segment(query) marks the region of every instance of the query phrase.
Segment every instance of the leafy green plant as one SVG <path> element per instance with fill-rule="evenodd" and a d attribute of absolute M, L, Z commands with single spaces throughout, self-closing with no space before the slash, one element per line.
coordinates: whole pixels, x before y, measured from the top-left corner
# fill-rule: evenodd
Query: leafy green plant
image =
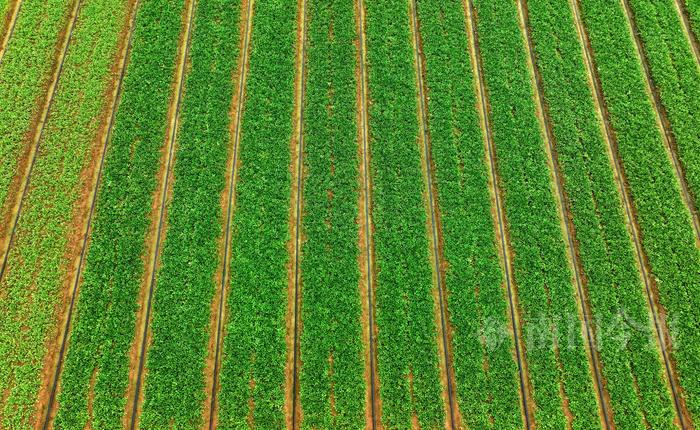
<path fill-rule="evenodd" d="M 233 224 L 231 278 L 220 380 L 219 429 L 247 427 L 250 412 L 254 423 L 268 428 L 281 428 L 285 426 L 284 401 L 286 343 L 287 279 L 291 177 L 290 170 L 291 163 L 290 146 L 292 131 L 295 89 L 296 2 L 281 0 L 255 1 L 245 105 L 243 113 L 239 154 L 241 162 L 236 192 L 236 212 Z M 251 414 L 250 401 L 254 404 Z"/>
<path fill-rule="evenodd" d="M 353 3 L 344 1 L 310 0 L 308 6 L 307 75 L 305 109 L 304 144 L 303 235 L 301 274 L 302 288 L 300 394 L 304 428 L 363 428 L 365 418 L 365 391 L 360 294 L 358 288 L 360 281 L 357 220 L 358 214 L 358 132 L 356 118 L 357 111 L 355 70 L 357 53 L 354 44 L 356 35 Z"/>
<path fill-rule="evenodd" d="M 594 321 L 597 325 L 602 372 L 610 398 L 613 420 L 618 428 L 646 428 L 645 419 L 652 428 L 673 428 L 674 409 L 666 387 L 659 352 L 649 340 L 655 335 L 646 301 L 644 289 L 636 264 L 633 247 L 627 234 L 620 199 L 602 133 L 602 125 L 596 118 L 592 91 L 588 84 L 580 45 L 570 8 L 562 8 L 560 2 L 549 0 L 528 0 L 529 21 L 540 72 L 559 165 L 574 227 L 578 251 Z M 636 323 L 632 328 L 627 321 Z"/>
<path fill-rule="evenodd" d="M 387 428 L 408 428 L 414 414 L 422 428 L 436 428 L 444 425 L 445 413 L 439 374 L 437 345 L 438 337 L 435 320 L 432 276 L 426 226 L 426 208 L 423 196 L 424 188 L 419 141 L 418 104 L 414 58 L 407 2 L 382 1 L 366 2 L 366 33 L 370 107 L 369 112 L 372 196 L 377 279 L 376 298 L 377 347 L 379 384 L 382 406 L 382 423 Z"/>
<path fill-rule="evenodd" d="M 700 358 L 696 348 L 700 343 L 700 331 L 697 327 L 700 316 L 700 252 L 697 248 L 689 214 L 682 201 L 678 184 L 663 145 L 661 133 L 657 127 L 652 105 L 647 95 L 641 68 L 621 5 L 616 2 L 612 5 L 604 0 L 581 0 L 582 16 L 587 27 L 610 118 L 617 140 L 617 147 L 641 231 L 642 241 L 659 294 L 660 301 L 667 313 L 666 320 L 674 337 L 673 353 L 688 407 L 694 418 L 700 417 Z"/>
<path fill-rule="evenodd" d="M 692 31 L 695 35 L 695 37 L 700 39 L 700 5 L 697 1 L 691 0 L 684 0 L 685 7 L 689 16 Z"/>
<path fill-rule="evenodd" d="M 98 195 L 90 248 L 87 255 L 62 376 L 55 427 L 59 429 L 84 428 L 89 420 L 93 429 L 121 427 L 126 401 L 125 397 L 129 372 L 129 352 L 134 340 L 138 299 L 144 268 L 143 257 L 162 147 L 166 139 L 167 112 L 171 98 L 184 5 L 184 0 L 151 0 L 142 3 L 137 15 L 129 64 L 124 79 L 122 95 L 104 168 L 104 174 Z"/>
<path fill-rule="evenodd" d="M 542 134 L 536 115 L 531 78 L 528 68 L 522 30 L 519 26 L 516 2 L 494 2 L 477 0 L 478 33 L 485 80 L 489 96 L 492 132 L 496 150 L 497 166 L 511 240 L 514 271 L 521 313 L 522 331 L 528 341 L 525 347 L 536 420 L 540 429 L 563 428 L 566 422 L 562 406 L 566 398 L 575 429 L 600 428 L 600 423 L 592 378 L 580 328 L 571 271 L 567 258 L 557 207 L 555 202 Z"/>
<path fill-rule="evenodd" d="M 0 384 L 6 390 L 1 415 L 3 419 L 1 428 L 30 428 L 34 405 L 41 381 L 41 372 L 46 362 L 47 346 L 56 341 L 60 334 L 64 299 L 70 293 L 67 288 L 72 261 L 66 261 L 70 237 L 82 237 L 82 232 L 73 222 L 81 203 L 82 190 L 93 180 L 84 174 L 100 161 L 92 157 L 94 149 L 101 146 L 100 134 L 106 124 L 102 113 L 108 110 L 112 65 L 117 60 L 120 30 L 125 26 L 128 9 L 127 1 L 87 0 L 82 4 L 40 145 L 30 184 L 18 222 L 15 239 L 8 258 L 8 265 L 0 287 L 3 292 L 0 316 L 0 365 L 2 376 Z M 28 14 L 37 13 L 37 5 L 30 2 L 24 5 Z M 55 6 L 54 14 L 60 12 L 62 8 Z"/>
<path fill-rule="evenodd" d="M 204 369 L 210 335 L 211 304 L 216 288 L 215 276 L 219 263 L 219 240 L 221 233 L 222 216 L 220 203 L 226 175 L 227 158 L 231 144 L 229 112 L 234 89 L 234 77 L 238 55 L 240 7 L 227 0 L 209 0 L 197 3 L 190 52 L 190 70 L 186 79 L 174 166 L 172 199 L 168 211 L 168 226 L 162 250 L 154 295 L 151 326 L 152 342 L 147 355 L 144 403 L 140 424 L 142 428 L 153 429 L 177 427 L 194 429 L 202 426 L 202 410 L 205 393 Z M 178 390 L 172 390 L 172 381 L 178 381 Z"/>
<path fill-rule="evenodd" d="M 468 428 L 518 429 L 522 427 L 517 369 L 512 352 L 514 339 L 505 336 L 497 342 L 480 337 L 493 326 L 508 327 L 503 271 L 500 266 L 496 246 L 486 165 L 484 139 L 480 126 L 470 59 L 463 2 L 459 0 L 426 0 L 417 2 L 423 51 L 425 56 L 430 135 L 443 237 L 443 251 L 446 262 L 445 279 L 452 332 L 452 348 L 458 398 L 461 413 Z"/>

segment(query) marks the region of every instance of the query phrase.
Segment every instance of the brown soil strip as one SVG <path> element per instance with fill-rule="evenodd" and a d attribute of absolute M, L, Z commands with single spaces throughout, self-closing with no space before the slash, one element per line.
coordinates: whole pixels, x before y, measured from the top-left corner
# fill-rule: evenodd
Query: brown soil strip
<path fill-rule="evenodd" d="M 5 16 L 2 27 L 2 32 L 0 36 L 0 40 L 3 40 L 0 43 L 0 64 L 1 64 L 5 54 L 9 41 L 12 36 L 23 0 L 15 0 L 12 5 L 9 9 L 11 11 Z"/>
<path fill-rule="evenodd" d="M 32 171 L 37 157 L 39 145 L 42 139 L 44 130 L 62 71 L 64 62 L 78 16 L 81 0 L 76 0 L 67 19 L 67 27 L 59 34 L 60 45 L 57 46 L 52 75 L 45 91 L 46 97 L 43 101 L 40 113 L 33 121 L 26 139 L 24 150 L 16 169 L 18 173 L 13 179 L 8 193 L 8 197 L 4 207 L 0 208 L 3 228 L 0 228 L 0 241 L 2 253 L 2 262 L 0 268 L 0 280 L 4 276 L 10 249 L 13 243 L 16 230 L 24 199 L 28 191 Z"/>
<path fill-rule="evenodd" d="M 548 157 L 548 163 L 552 176 L 549 181 L 554 185 L 552 191 L 556 194 L 557 205 L 561 213 L 560 222 L 566 237 L 566 246 L 576 285 L 576 300 L 579 305 L 579 319 L 582 324 L 582 334 L 587 342 L 586 349 L 593 378 L 597 388 L 597 402 L 600 408 L 599 412 L 602 426 L 608 429 L 615 429 L 611 411 L 609 394 L 605 388 L 604 379 L 602 375 L 600 359 L 595 343 L 596 337 L 590 322 L 594 317 L 587 297 L 585 273 L 579 256 L 578 243 L 575 236 L 575 230 L 565 191 L 555 148 L 553 131 L 544 96 L 542 79 L 536 64 L 536 58 L 529 28 L 529 19 L 527 7 L 524 0 L 518 0 L 519 23 L 528 55 L 527 60 L 531 75 L 537 115 L 546 143 L 545 147 Z"/>
<path fill-rule="evenodd" d="M 205 372 L 207 397 L 203 413 L 205 426 L 211 430 L 217 427 L 218 422 L 217 407 L 218 380 L 221 361 L 222 340 L 224 336 L 224 328 L 226 320 L 226 298 L 230 281 L 229 264 L 231 253 L 231 228 L 233 213 L 235 209 L 235 192 L 240 161 L 238 157 L 242 113 L 245 100 L 245 85 L 248 68 L 249 48 L 252 28 L 254 0 L 244 0 L 241 4 L 241 12 L 245 11 L 245 18 L 240 20 L 239 62 L 238 69 L 232 79 L 237 90 L 233 96 L 229 116 L 231 118 L 229 131 L 233 145 L 229 158 L 226 185 L 221 197 L 221 211 L 226 214 L 225 223 L 222 227 L 223 239 L 220 244 L 221 262 L 215 281 L 220 287 L 220 294 L 215 297 L 212 303 L 211 312 L 209 349 Z"/>
<path fill-rule="evenodd" d="M 110 74 L 112 78 L 104 95 L 104 99 L 110 101 L 104 108 L 100 118 L 101 130 L 94 140 L 90 160 L 94 161 L 87 165 L 81 174 L 79 197 L 74 208 L 70 234 L 64 261 L 68 262 L 64 270 L 66 275 L 63 283 L 61 303 L 57 307 L 56 315 L 63 315 L 50 339 L 62 339 L 60 344 L 54 343 L 48 344 L 41 378 L 41 385 L 34 415 L 37 428 L 42 422 L 38 420 L 43 417 L 44 426 L 53 419 L 55 397 L 57 393 L 62 361 L 70 331 L 70 326 L 74 303 L 78 294 L 82 268 L 90 236 L 92 218 L 94 213 L 96 197 L 103 169 L 105 156 L 113 125 L 131 43 L 132 33 L 139 0 L 131 0 L 129 7 L 129 13 L 119 38 L 120 42 L 114 64 Z"/>
<path fill-rule="evenodd" d="M 622 205 L 625 211 L 627 228 L 635 247 L 638 268 L 645 286 L 645 290 L 650 311 L 652 315 L 656 335 L 655 337 L 661 358 L 665 366 L 665 376 L 674 400 L 677 414 L 676 422 L 682 428 L 689 428 L 687 424 L 692 423 L 686 406 L 671 353 L 671 340 L 668 328 L 665 324 L 665 311 L 658 298 L 658 288 L 654 279 L 645 253 L 641 244 L 641 235 L 636 213 L 630 197 L 623 167 L 618 156 L 615 134 L 610 121 L 603 95 L 601 84 L 593 58 L 593 52 L 581 16 L 578 0 L 570 0 L 577 31 L 583 50 L 588 80 L 594 95 L 594 101 L 601 125 L 601 130 L 606 146 L 620 195 Z"/>
<path fill-rule="evenodd" d="M 301 245 L 303 241 L 301 218 L 303 214 L 303 184 L 304 120 L 304 108 L 306 77 L 306 44 L 307 22 L 307 0 L 298 0 L 297 33 L 297 59 L 295 84 L 296 92 L 294 117 L 293 115 L 294 128 L 293 137 L 290 142 L 291 160 L 290 169 L 292 184 L 290 195 L 290 213 L 289 217 L 290 239 L 288 246 L 290 258 L 288 266 L 288 308 L 286 318 L 286 325 L 287 333 L 286 340 L 287 348 L 285 396 L 285 414 L 288 428 L 298 429 L 302 420 L 302 410 L 299 398 L 300 339 L 302 324 L 300 316 L 302 295 L 302 284 L 300 262 Z"/>
<path fill-rule="evenodd" d="M 485 140 L 485 150 L 487 161 L 487 167 L 490 176 L 489 181 L 491 187 L 493 219 L 499 235 L 497 244 L 500 251 L 505 275 L 505 291 L 509 303 L 510 325 L 514 338 L 515 349 L 514 354 L 518 369 L 520 388 L 521 412 L 523 422 L 527 430 L 535 428 L 535 404 L 529 384 L 528 370 L 525 358 L 525 348 L 521 332 L 522 323 L 520 319 L 516 285 L 514 279 L 512 263 L 512 253 L 505 214 L 496 165 L 495 150 L 490 123 L 488 97 L 484 80 L 478 41 L 477 20 L 472 0 L 464 0 L 464 5 L 470 45 L 470 55 L 475 77 L 478 108 L 481 114 L 480 123 Z"/>
<path fill-rule="evenodd" d="M 129 383 L 126 395 L 127 400 L 124 421 L 125 428 L 133 429 L 138 428 L 138 420 L 143 399 L 142 385 L 146 376 L 145 361 L 151 334 L 149 328 L 152 300 L 159 264 L 160 247 L 167 229 L 167 209 L 172 196 L 172 189 L 169 185 L 175 160 L 175 151 L 179 121 L 180 107 L 184 89 L 184 82 L 188 67 L 188 55 L 196 0 L 187 0 L 183 14 L 183 30 L 181 35 L 177 69 L 174 77 L 173 90 L 168 116 L 168 123 L 159 172 L 159 188 L 154 194 L 151 216 L 151 225 L 148 236 L 144 258 L 146 267 L 144 274 L 138 306 L 137 329 L 130 354 L 130 368 Z"/>
<path fill-rule="evenodd" d="M 370 173 L 369 127 L 368 114 L 369 107 L 368 92 L 369 94 L 367 72 L 364 0 L 358 0 L 354 3 L 358 30 L 356 80 L 357 84 L 356 99 L 358 103 L 357 121 L 359 134 L 358 143 L 359 177 L 358 216 L 359 250 L 358 263 L 361 274 L 359 288 L 362 305 L 362 317 L 363 339 L 365 355 L 365 368 L 364 373 L 366 388 L 365 402 L 366 406 L 366 429 L 381 429 L 381 402 L 379 390 L 379 380 L 376 366 L 377 360 L 376 341 L 378 333 L 375 323 L 374 294 L 374 288 L 376 281 L 374 270 L 375 265 L 373 249 L 373 231 L 371 211 L 371 191 L 372 187 Z"/>
<path fill-rule="evenodd" d="M 444 389 L 443 396 L 446 414 L 449 418 L 445 424 L 447 429 L 462 428 L 462 421 L 456 399 L 455 387 L 456 383 L 452 367 L 451 338 L 452 330 L 450 326 L 447 303 L 447 294 L 443 284 L 446 266 L 443 251 L 442 227 L 437 199 L 437 191 L 433 176 L 434 168 L 431 155 L 427 105 L 428 95 L 425 86 L 426 79 L 425 72 L 425 61 L 422 50 L 416 1 L 412 0 L 410 8 L 411 27 L 415 57 L 416 77 L 418 89 L 417 93 L 420 117 L 420 142 L 424 181 L 426 185 L 425 205 L 427 205 L 426 212 L 430 215 L 426 221 L 430 240 L 430 252 L 433 257 L 433 263 L 434 281 L 437 288 L 433 289 L 433 295 L 435 306 L 435 316 L 439 339 L 438 344 L 441 380 Z"/>
<path fill-rule="evenodd" d="M 683 4 L 682 5 L 682 0 L 674 0 L 674 4 L 680 20 L 682 29 L 688 41 L 694 56 L 697 64 L 700 66 L 700 43 L 692 30 L 687 10 Z"/>
<path fill-rule="evenodd" d="M 661 131 L 662 136 L 667 154 L 672 163 L 684 202 L 690 214 L 696 238 L 696 245 L 700 248 L 700 220 L 698 217 L 697 206 L 690 192 L 683 167 L 679 160 L 677 147 L 669 119 L 660 99 L 658 89 L 655 85 L 650 72 L 650 67 L 644 53 L 644 47 L 631 9 L 628 0 L 620 0 L 628 25 L 629 30 L 634 42 L 637 58 L 642 66 L 645 82 L 646 90 L 652 101 L 652 106 L 656 116 L 657 126 Z"/>

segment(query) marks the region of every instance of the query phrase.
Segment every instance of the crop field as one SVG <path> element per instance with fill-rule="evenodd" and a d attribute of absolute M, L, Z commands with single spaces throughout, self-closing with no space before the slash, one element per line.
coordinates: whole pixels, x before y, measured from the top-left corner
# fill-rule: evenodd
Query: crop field
<path fill-rule="evenodd" d="M 0 430 L 210 429 L 694 430 L 700 423 L 700 0 L 0 0 Z"/>

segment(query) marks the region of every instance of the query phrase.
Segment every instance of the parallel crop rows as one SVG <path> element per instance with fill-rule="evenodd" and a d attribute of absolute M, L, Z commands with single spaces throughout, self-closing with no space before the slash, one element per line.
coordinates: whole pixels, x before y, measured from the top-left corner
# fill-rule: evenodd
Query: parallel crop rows
<path fill-rule="evenodd" d="M 696 114 L 700 109 L 700 68 L 693 55 L 692 48 L 684 34 L 682 25 L 672 0 L 653 1 L 645 0 L 624 0 L 629 5 L 633 15 L 634 24 L 643 44 L 644 55 L 649 67 L 654 86 L 671 126 L 671 131 L 683 172 L 689 189 L 691 210 L 697 212 L 696 199 L 700 192 L 700 126 L 700 116 Z"/>
<path fill-rule="evenodd" d="M 59 321 L 68 292 L 64 288 L 69 282 L 73 261 L 65 256 L 74 257 L 69 240 L 79 240 L 82 226 L 74 217 L 82 214 L 80 196 L 91 183 L 92 158 L 101 142 L 98 135 L 104 125 L 102 114 L 106 106 L 112 66 L 117 56 L 120 31 L 123 27 L 128 10 L 128 3 L 91 0 L 82 5 L 50 111 L 49 121 L 45 124 L 28 191 L 24 199 L 5 273 L 1 285 L 7 296 L 2 314 L 2 336 L 8 349 L 1 356 L 11 389 L 3 404 L 3 427 L 20 428 L 28 425 L 41 380 L 41 369 L 52 364 L 46 345 L 60 335 Z M 32 327 L 26 332 L 21 326 Z"/>
<path fill-rule="evenodd" d="M 128 382 L 130 350 L 136 329 L 137 300 L 143 272 L 145 244 L 162 145 L 165 140 L 166 121 L 184 5 L 181 0 L 145 1 L 138 12 L 129 66 L 123 84 L 123 91 L 98 197 L 90 249 L 87 257 L 62 378 L 55 427 L 68 429 L 83 428 L 89 419 L 96 428 L 120 426 L 126 407 L 125 394 Z"/>
<path fill-rule="evenodd" d="M 596 0 L 581 0 L 582 14 L 590 39 L 612 127 L 615 131 L 617 146 L 642 236 L 642 244 L 647 255 L 661 303 L 667 312 L 666 323 L 671 326 L 673 352 L 688 406 L 693 417 L 700 417 L 700 381 L 696 377 L 700 371 L 700 356 L 693 352 L 697 347 L 700 335 L 696 326 L 698 319 L 698 294 L 700 290 L 700 252 L 696 246 L 690 217 L 681 197 L 679 186 L 664 148 L 662 137 L 656 123 L 652 105 L 646 93 L 642 69 L 634 49 L 634 45 L 621 5 L 612 6 L 607 2 Z"/>
<path fill-rule="evenodd" d="M 0 234 L 7 236 L 5 220 L 9 209 L 8 192 L 17 188 L 12 179 L 26 168 L 20 158 L 28 149 L 30 131 L 33 123 L 40 112 L 41 104 L 36 102 L 44 94 L 44 90 L 50 80 L 52 68 L 55 64 L 53 60 L 60 48 L 61 42 L 61 32 L 65 30 L 74 2 L 67 0 L 26 0 L 19 15 L 12 35 L 0 64 L 0 215 L 3 222 Z M 5 247 L 5 242 L 0 242 Z"/>
<path fill-rule="evenodd" d="M 172 199 L 168 211 L 168 226 L 162 250 L 153 300 L 152 339 L 147 359 L 143 410 L 139 426 L 150 429 L 168 428 L 172 425 L 187 428 L 201 426 L 205 384 L 204 369 L 209 337 L 210 306 L 215 290 L 215 273 L 219 265 L 218 242 L 221 232 L 222 211 L 220 201 L 224 187 L 226 162 L 229 151 L 229 109 L 234 88 L 233 76 L 238 55 L 238 33 L 240 13 L 238 5 L 223 1 L 206 1 L 197 3 L 189 58 L 190 70 L 186 79 L 173 173 Z M 173 390 L 171 386 L 173 380 L 178 380 L 178 390 Z"/>
<path fill-rule="evenodd" d="M 358 262 L 358 162 L 356 113 L 355 50 L 353 42 L 356 35 L 353 3 L 344 1 L 310 0 L 308 4 L 307 74 L 304 109 L 304 160 L 302 232 L 305 238 L 301 251 L 301 274 L 303 287 L 301 349 L 301 367 L 299 379 L 303 428 L 361 428 L 364 423 L 364 398 L 363 353 L 360 294 L 358 288 L 360 277 Z"/>
<path fill-rule="evenodd" d="M 535 406 L 535 418 L 541 428 L 559 428 L 567 421 L 564 410 L 565 399 L 570 414 L 577 428 L 598 428 L 600 424 L 593 385 L 580 328 L 570 269 L 566 257 L 561 228 L 552 191 L 543 140 L 537 120 L 521 31 L 518 25 L 516 4 L 477 1 L 478 33 L 491 112 L 491 127 L 496 150 L 497 166 L 512 243 L 515 278 L 520 302 L 523 333 L 529 341 L 525 347 Z M 507 62 L 497 60 L 504 57 L 512 59 Z"/>
<path fill-rule="evenodd" d="M 418 135 L 417 96 L 410 28 L 407 4 L 387 1 L 366 2 L 366 33 L 370 107 L 369 112 L 372 191 L 377 280 L 376 293 L 376 321 L 378 328 L 378 366 L 382 407 L 382 423 L 386 428 L 409 427 L 414 416 L 422 428 L 440 427 L 445 418 L 437 355 L 437 337 L 426 226 L 426 214 L 422 193 L 424 191 Z"/>
<path fill-rule="evenodd" d="M 691 0 L 376 0 L 351 2 L 338 0 L 0 0 L 0 247 L 0 427 L 59 429 L 416 428 L 628 430 L 694 428 L 700 419 L 700 254 L 696 207 L 700 189 L 700 66 L 698 59 L 700 5 Z"/>
<path fill-rule="evenodd" d="M 447 268 L 444 280 L 447 293 L 452 336 L 452 347 L 458 402 L 464 421 L 469 428 L 484 428 L 515 429 L 521 427 L 518 393 L 517 369 L 511 351 L 513 347 L 512 339 L 507 337 L 495 344 L 479 338 L 489 324 L 507 327 L 506 302 L 502 285 L 503 277 L 495 244 L 483 139 L 474 95 L 465 16 L 461 1 L 435 1 L 418 1 L 421 35 L 425 57 L 429 120 L 432 154 L 442 227 L 444 256 Z"/>
<path fill-rule="evenodd" d="M 528 0 L 529 17 L 540 70 L 560 168 L 573 219 L 579 254 L 594 320 L 601 336 L 605 336 L 597 345 L 602 363 L 602 371 L 611 400 L 614 423 L 619 428 L 645 428 L 644 419 L 654 428 L 670 428 L 673 418 L 672 402 L 665 388 L 659 354 L 649 340 L 652 333 L 643 287 L 636 268 L 632 245 L 627 235 L 620 202 L 599 124 L 596 120 L 595 107 L 586 78 L 584 64 L 571 10 L 551 0 Z M 608 334 L 614 328 L 614 337 Z"/>

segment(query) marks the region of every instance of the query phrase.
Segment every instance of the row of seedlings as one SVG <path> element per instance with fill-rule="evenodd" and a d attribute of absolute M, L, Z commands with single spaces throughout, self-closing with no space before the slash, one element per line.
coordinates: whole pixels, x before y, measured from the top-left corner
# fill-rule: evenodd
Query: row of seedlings
<path fill-rule="evenodd" d="M 304 240 L 301 249 L 301 277 L 303 281 L 301 348 L 301 366 L 299 378 L 302 417 L 302 428 L 363 428 L 365 420 L 365 389 L 360 295 L 358 288 L 360 281 L 357 216 L 358 212 L 358 162 L 355 87 L 355 26 L 353 2 L 339 1 L 310 0 L 307 6 L 307 71 L 304 110 L 304 160 L 302 229 Z"/>
<path fill-rule="evenodd" d="M 427 232 L 426 213 L 419 133 L 417 89 L 408 4 L 403 2 L 374 1 L 366 3 L 366 34 L 369 96 L 370 100 L 369 114 L 372 191 L 372 210 L 376 259 L 376 285 L 377 363 L 382 410 L 381 422 L 386 428 L 409 427 L 413 421 L 423 428 L 440 428 L 445 421 L 445 410 L 442 395 L 437 345 L 437 331 L 434 308 L 433 289 Z"/>
<path fill-rule="evenodd" d="M 254 9 L 248 75 L 246 82 L 246 98 L 241 127 L 239 179 L 235 189 L 236 213 L 233 222 L 230 290 L 227 300 L 227 319 L 223 344 L 218 412 L 218 428 L 237 428 L 256 425 L 278 428 L 285 426 L 285 381 L 287 286 L 288 245 L 290 241 L 288 228 L 290 200 L 291 166 L 290 148 L 294 107 L 295 71 L 295 45 L 297 8 L 295 2 L 261 2 L 254 3 Z"/>

